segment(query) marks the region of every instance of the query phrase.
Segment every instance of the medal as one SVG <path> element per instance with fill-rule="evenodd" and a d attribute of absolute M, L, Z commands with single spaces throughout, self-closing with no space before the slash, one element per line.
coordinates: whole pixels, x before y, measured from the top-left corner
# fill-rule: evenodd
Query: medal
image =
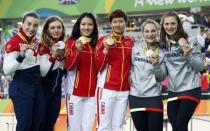
<path fill-rule="evenodd" d="M 84 44 L 89 43 L 92 39 L 84 36 L 80 36 L 82 37 L 79 37 L 79 39 L 83 45 Z"/>
<path fill-rule="evenodd" d="M 56 44 L 58 47 L 58 49 L 64 49 L 65 47 L 65 43 L 62 41 L 57 42 Z"/>
<path fill-rule="evenodd" d="M 149 57 L 155 53 L 151 50 L 147 50 L 145 53 L 146 57 Z"/>
<path fill-rule="evenodd" d="M 108 36 L 107 38 L 106 36 L 105 43 L 105 44 L 109 45 L 109 46 L 117 44 L 115 43 L 115 39 L 111 36 Z"/>
<path fill-rule="evenodd" d="M 35 47 L 32 42 L 31 44 L 27 46 L 27 48 L 32 49 L 32 50 L 36 48 Z"/>

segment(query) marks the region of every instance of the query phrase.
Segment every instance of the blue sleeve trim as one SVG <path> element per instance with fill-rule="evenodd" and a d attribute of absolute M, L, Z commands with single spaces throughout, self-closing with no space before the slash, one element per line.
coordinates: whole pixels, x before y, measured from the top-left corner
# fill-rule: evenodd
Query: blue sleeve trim
<path fill-rule="evenodd" d="M 23 57 L 20 55 L 15 59 L 20 63 L 22 63 L 22 61 L 23 61 L 25 57 Z"/>

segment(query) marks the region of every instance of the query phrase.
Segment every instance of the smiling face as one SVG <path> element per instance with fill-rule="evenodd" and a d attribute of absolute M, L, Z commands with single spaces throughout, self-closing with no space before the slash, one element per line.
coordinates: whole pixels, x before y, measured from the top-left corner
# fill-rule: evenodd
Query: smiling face
<path fill-rule="evenodd" d="M 62 35 L 63 30 L 62 23 L 60 21 L 56 20 L 57 21 L 54 21 L 49 24 L 48 31 L 50 36 L 54 39 L 59 39 Z"/>
<path fill-rule="evenodd" d="M 167 16 L 169 17 L 165 17 L 163 22 L 163 26 L 165 30 L 166 33 L 171 37 L 175 36 L 178 28 L 178 23 L 175 17 L 171 16 Z"/>
<path fill-rule="evenodd" d="M 126 23 L 123 17 L 118 17 L 120 18 L 113 18 L 110 24 L 111 27 L 113 32 L 120 35 L 123 34 L 126 26 Z"/>
<path fill-rule="evenodd" d="M 84 17 L 81 21 L 80 26 L 80 31 L 81 35 L 88 37 L 92 34 L 94 29 L 94 25 L 92 19 L 88 17 Z"/>
<path fill-rule="evenodd" d="M 38 29 L 39 20 L 36 18 L 28 16 L 29 17 L 26 17 L 22 25 L 23 32 L 29 37 L 30 37 L 36 34 L 36 33 Z"/>
<path fill-rule="evenodd" d="M 152 23 L 147 23 L 144 27 L 143 33 L 143 37 L 144 37 L 146 43 L 148 44 L 152 44 L 156 43 L 157 39 L 157 35 L 158 33 L 156 25 L 155 25 Z"/>

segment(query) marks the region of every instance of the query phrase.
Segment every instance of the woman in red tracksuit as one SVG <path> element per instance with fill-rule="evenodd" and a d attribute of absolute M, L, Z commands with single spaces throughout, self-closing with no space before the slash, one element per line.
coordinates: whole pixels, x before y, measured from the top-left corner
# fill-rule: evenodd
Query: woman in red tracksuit
<path fill-rule="evenodd" d="M 92 128 L 95 116 L 96 101 L 95 97 L 95 93 L 97 77 L 97 70 L 95 64 L 95 50 L 96 42 L 98 38 L 98 33 L 97 24 L 93 14 L 84 12 L 86 13 L 81 14 L 74 25 L 71 36 L 67 42 L 65 64 L 65 68 L 67 71 L 66 85 L 67 91 L 67 100 L 68 122 L 68 131 L 92 131 Z"/>
<path fill-rule="evenodd" d="M 99 100 L 99 124 L 98 131 L 121 131 L 124 120 L 125 114 L 127 108 L 127 104 L 130 86 L 129 79 L 129 73 L 131 65 L 131 51 L 134 44 L 133 40 L 129 37 L 124 35 L 125 25 L 126 27 L 127 15 L 121 10 L 116 8 L 109 16 L 109 21 L 112 29 L 112 33 L 106 36 L 101 37 L 98 41 L 97 45 L 96 54 L 96 66 L 100 72 L 104 70 L 106 66 L 108 66 L 106 76 L 104 87 L 102 93 L 101 97 Z"/>

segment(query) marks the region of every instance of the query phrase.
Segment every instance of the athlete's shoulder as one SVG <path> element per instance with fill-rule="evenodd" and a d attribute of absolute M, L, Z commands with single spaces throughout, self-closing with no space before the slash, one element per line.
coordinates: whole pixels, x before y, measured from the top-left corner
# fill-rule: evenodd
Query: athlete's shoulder
<path fill-rule="evenodd" d="M 101 41 L 107 37 L 107 35 L 105 35 L 101 36 L 98 40 L 99 41 Z"/>
<path fill-rule="evenodd" d="M 41 55 L 50 53 L 49 48 L 44 45 L 44 43 L 40 43 L 39 46 L 38 51 L 40 56 Z"/>
<path fill-rule="evenodd" d="M 77 41 L 71 38 L 69 38 L 66 42 L 66 47 L 70 48 L 74 46 L 72 45 L 75 45 L 75 41 Z"/>
<path fill-rule="evenodd" d="M 130 36 L 124 36 L 125 41 L 126 40 L 130 40 L 134 42 L 135 42 L 135 38 Z"/>
<path fill-rule="evenodd" d="M 20 45 L 18 44 L 21 44 L 20 41 L 19 37 L 16 35 L 14 36 L 6 43 L 5 48 L 6 53 L 9 53 L 15 51 L 19 51 Z"/>

